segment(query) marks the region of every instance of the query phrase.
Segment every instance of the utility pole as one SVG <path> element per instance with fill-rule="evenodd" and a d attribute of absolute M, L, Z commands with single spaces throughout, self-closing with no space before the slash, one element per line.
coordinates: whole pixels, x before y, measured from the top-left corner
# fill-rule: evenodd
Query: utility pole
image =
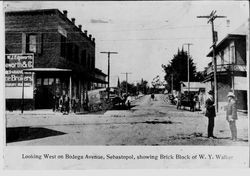
<path fill-rule="evenodd" d="M 173 95 L 173 74 L 171 74 L 171 92 Z"/>
<path fill-rule="evenodd" d="M 124 72 L 126 73 L 122 73 L 120 74 L 125 74 L 126 76 L 126 96 L 128 93 L 128 74 L 133 74 L 129 72 Z"/>
<path fill-rule="evenodd" d="M 190 67 L 189 63 L 190 55 L 190 45 L 194 45 L 191 43 L 185 43 L 182 45 L 187 45 L 188 47 L 188 60 L 187 64 L 188 68 L 188 95 L 189 97 L 190 89 Z"/>
<path fill-rule="evenodd" d="M 113 52 L 107 51 L 109 52 L 101 52 L 99 53 L 108 54 L 108 100 L 110 96 L 110 54 L 118 54 L 118 52 Z"/>
<path fill-rule="evenodd" d="M 226 16 L 219 16 L 215 14 L 216 12 L 216 10 L 214 10 L 209 14 L 211 15 L 203 16 L 197 16 L 197 18 L 207 18 L 208 20 L 207 24 L 208 23 L 211 23 L 212 31 L 212 36 L 213 42 L 212 46 L 213 50 L 213 58 L 214 74 L 214 86 L 215 100 L 216 110 L 218 113 L 218 98 L 217 81 L 217 63 L 216 59 L 215 50 L 217 39 L 217 35 L 216 37 L 217 32 L 214 31 L 214 20 L 217 18 L 226 18 Z"/>

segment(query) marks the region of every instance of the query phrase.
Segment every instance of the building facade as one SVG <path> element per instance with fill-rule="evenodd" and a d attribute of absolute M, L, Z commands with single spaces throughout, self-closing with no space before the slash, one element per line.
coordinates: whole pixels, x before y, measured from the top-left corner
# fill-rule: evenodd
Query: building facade
<path fill-rule="evenodd" d="M 247 52 L 248 51 L 247 44 L 247 35 L 243 33 L 238 33 L 238 34 L 234 32 L 233 34 L 229 34 L 221 41 L 216 45 L 215 52 L 217 63 L 217 78 L 218 100 L 218 111 L 224 110 L 224 106 L 226 105 L 227 101 L 227 96 L 228 92 L 232 91 L 236 95 L 237 103 L 237 109 L 246 112 L 247 110 L 247 91 L 248 87 L 247 72 L 247 59 L 249 56 Z M 214 79 L 213 77 L 214 67 L 211 61 L 205 69 L 206 76 L 205 83 L 211 84 L 211 88 L 214 89 Z M 212 51 L 206 56 L 213 57 L 213 52 Z"/>
<path fill-rule="evenodd" d="M 99 79 L 98 80 L 98 82 L 96 82 L 93 84 L 93 88 L 95 89 L 106 88 L 107 83 L 106 78 L 108 76 L 99 69 L 95 68 L 95 78 Z"/>
<path fill-rule="evenodd" d="M 76 26 L 74 18 L 68 20 L 67 11 L 60 12 L 58 9 L 45 9 L 43 10 L 13 11 L 5 13 L 5 17 L 6 65 L 13 61 L 9 55 L 15 55 L 21 58 L 26 54 L 33 56 L 32 68 L 23 69 L 23 83 L 26 79 L 26 74 L 30 74 L 32 79 L 30 86 L 25 86 L 24 83 L 22 88 L 10 84 L 6 84 L 6 109 L 19 109 L 20 107 L 21 99 L 23 99 L 25 109 L 43 109 L 52 108 L 55 102 L 55 98 L 64 94 L 68 94 L 71 100 L 76 99 L 79 101 L 82 108 L 86 102 L 87 91 L 93 88 L 93 83 L 104 82 L 95 76 L 95 38 L 93 38 L 91 34 L 88 35 L 86 30 L 82 32 L 82 25 Z M 13 92 L 17 92 L 18 89 L 19 95 L 15 96 L 13 96 Z M 21 91 L 23 96 L 20 96 Z M 12 76 L 6 76 L 6 78 Z"/>

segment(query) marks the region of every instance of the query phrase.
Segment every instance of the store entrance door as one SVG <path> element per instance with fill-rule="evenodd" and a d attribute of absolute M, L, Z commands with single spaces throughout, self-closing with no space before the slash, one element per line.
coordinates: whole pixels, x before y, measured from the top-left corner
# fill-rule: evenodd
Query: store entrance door
<path fill-rule="evenodd" d="M 35 108 L 38 109 L 52 109 L 54 105 L 53 98 L 54 97 L 53 88 L 52 86 L 39 86 L 36 91 L 35 98 Z"/>

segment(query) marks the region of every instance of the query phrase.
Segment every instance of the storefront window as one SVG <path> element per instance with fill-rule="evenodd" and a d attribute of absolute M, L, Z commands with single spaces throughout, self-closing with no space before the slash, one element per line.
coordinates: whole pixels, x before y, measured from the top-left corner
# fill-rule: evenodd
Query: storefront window
<path fill-rule="evenodd" d="M 41 77 L 40 79 L 39 77 L 36 81 L 36 83 L 38 86 L 41 85 L 42 81 Z"/>
<path fill-rule="evenodd" d="M 54 81 L 54 78 L 49 78 L 48 83 L 50 85 L 52 85 Z"/>
<path fill-rule="evenodd" d="M 56 84 L 60 84 L 60 79 L 58 78 L 56 78 Z"/>
<path fill-rule="evenodd" d="M 49 78 L 44 78 L 43 85 L 49 85 Z"/>

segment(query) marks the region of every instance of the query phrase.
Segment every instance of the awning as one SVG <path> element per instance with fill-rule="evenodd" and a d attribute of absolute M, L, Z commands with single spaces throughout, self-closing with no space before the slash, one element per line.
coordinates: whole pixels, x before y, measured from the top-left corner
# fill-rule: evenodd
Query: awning
<path fill-rule="evenodd" d="M 91 76 L 91 81 L 95 83 L 100 83 L 107 84 L 108 82 L 95 77 Z"/>
<path fill-rule="evenodd" d="M 199 91 L 199 88 L 190 88 L 189 90 L 191 91 L 195 91 L 195 92 Z M 188 90 L 188 88 L 183 88 L 183 91 L 188 91 Z"/>
<path fill-rule="evenodd" d="M 29 69 L 24 69 L 23 72 L 71 72 L 72 70 L 71 69 L 67 69 L 53 68 L 33 68 Z"/>

